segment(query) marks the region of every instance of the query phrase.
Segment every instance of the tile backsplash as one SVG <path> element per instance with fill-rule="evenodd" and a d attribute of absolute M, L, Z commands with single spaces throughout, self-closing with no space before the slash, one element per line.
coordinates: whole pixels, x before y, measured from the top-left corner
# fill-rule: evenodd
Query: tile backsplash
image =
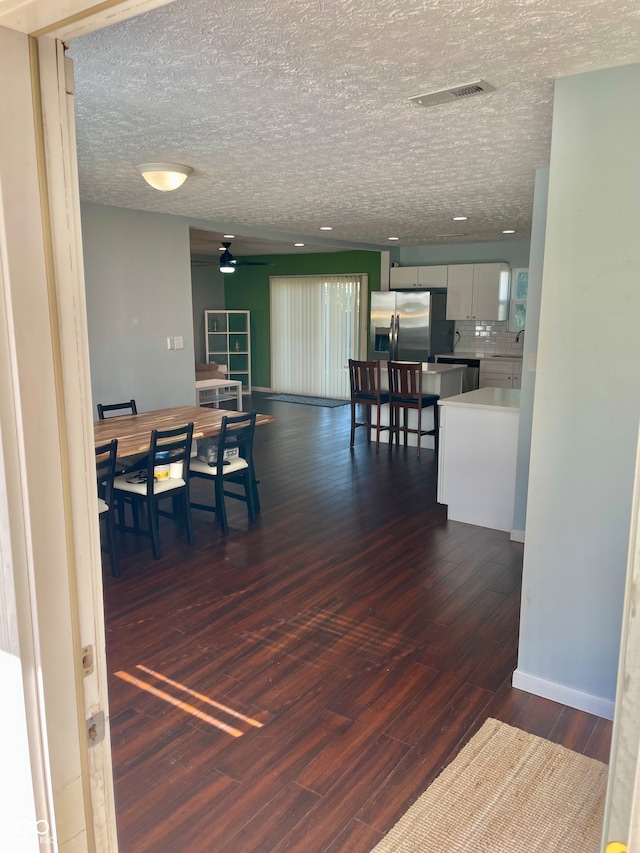
<path fill-rule="evenodd" d="M 522 355 L 524 342 L 524 333 L 517 344 L 515 340 L 517 333 L 509 330 L 507 321 L 456 321 L 455 330 L 460 333 L 460 337 L 455 346 L 455 350 L 462 352 L 473 351 L 484 352 L 490 355 L 495 354 L 505 354 Z"/>

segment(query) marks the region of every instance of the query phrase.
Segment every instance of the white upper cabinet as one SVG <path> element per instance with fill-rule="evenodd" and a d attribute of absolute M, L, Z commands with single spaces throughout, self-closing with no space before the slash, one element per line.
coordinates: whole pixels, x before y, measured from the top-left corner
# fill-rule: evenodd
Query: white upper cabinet
<path fill-rule="evenodd" d="M 448 267 L 445 265 L 435 265 L 433 266 L 423 266 L 391 267 L 390 272 L 390 289 L 406 289 L 417 288 L 421 289 L 442 288 L 447 288 L 448 274 Z"/>
<path fill-rule="evenodd" d="M 448 265 L 447 305 L 446 318 L 452 320 L 507 320 L 509 303 L 509 266 L 503 263 Z"/>
<path fill-rule="evenodd" d="M 446 319 L 473 319 L 473 302 L 474 264 L 465 264 L 463 265 L 449 265 L 448 270 L 448 283 L 446 309 Z"/>

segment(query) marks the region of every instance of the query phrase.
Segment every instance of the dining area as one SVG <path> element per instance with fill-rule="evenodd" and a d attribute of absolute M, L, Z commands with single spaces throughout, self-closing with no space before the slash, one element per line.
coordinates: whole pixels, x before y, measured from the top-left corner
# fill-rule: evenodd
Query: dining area
<path fill-rule="evenodd" d="M 104 522 L 103 547 L 108 554 L 113 578 L 120 578 L 120 563 L 118 557 L 118 537 L 125 533 L 149 538 L 154 559 L 161 558 L 161 518 L 172 518 L 189 546 L 195 545 L 191 510 L 211 513 L 223 534 L 228 532 L 226 498 L 238 500 L 245 504 L 249 521 L 254 522 L 260 510 L 258 483 L 253 460 L 253 447 L 255 428 L 273 422 L 273 415 L 188 405 L 176 406 L 139 413 L 135 399 L 123 402 L 97 405 L 98 418 L 94 423 L 94 437 L 99 519 Z M 206 483 L 202 500 L 192 500 L 192 481 L 198 479 Z"/>

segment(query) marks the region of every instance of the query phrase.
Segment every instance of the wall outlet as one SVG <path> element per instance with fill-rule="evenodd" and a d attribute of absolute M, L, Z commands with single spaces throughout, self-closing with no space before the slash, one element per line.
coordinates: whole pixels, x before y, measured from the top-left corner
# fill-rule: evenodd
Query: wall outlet
<path fill-rule="evenodd" d="M 178 336 L 174 337 L 174 347 L 176 350 L 185 348 L 184 347 L 184 341 L 183 336 Z"/>

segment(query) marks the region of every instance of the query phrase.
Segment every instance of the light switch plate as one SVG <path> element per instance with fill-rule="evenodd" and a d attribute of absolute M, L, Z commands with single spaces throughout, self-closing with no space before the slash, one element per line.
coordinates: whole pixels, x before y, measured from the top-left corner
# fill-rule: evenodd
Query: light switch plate
<path fill-rule="evenodd" d="M 176 350 L 185 348 L 184 347 L 184 340 L 183 336 L 178 336 L 174 337 L 174 347 Z"/>
<path fill-rule="evenodd" d="M 167 337 L 167 349 L 169 350 L 173 350 L 174 348 L 174 342 L 172 337 Z"/>
<path fill-rule="evenodd" d="M 537 352 L 530 352 L 528 355 L 528 372 L 535 372 L 537 364 Z"/>

